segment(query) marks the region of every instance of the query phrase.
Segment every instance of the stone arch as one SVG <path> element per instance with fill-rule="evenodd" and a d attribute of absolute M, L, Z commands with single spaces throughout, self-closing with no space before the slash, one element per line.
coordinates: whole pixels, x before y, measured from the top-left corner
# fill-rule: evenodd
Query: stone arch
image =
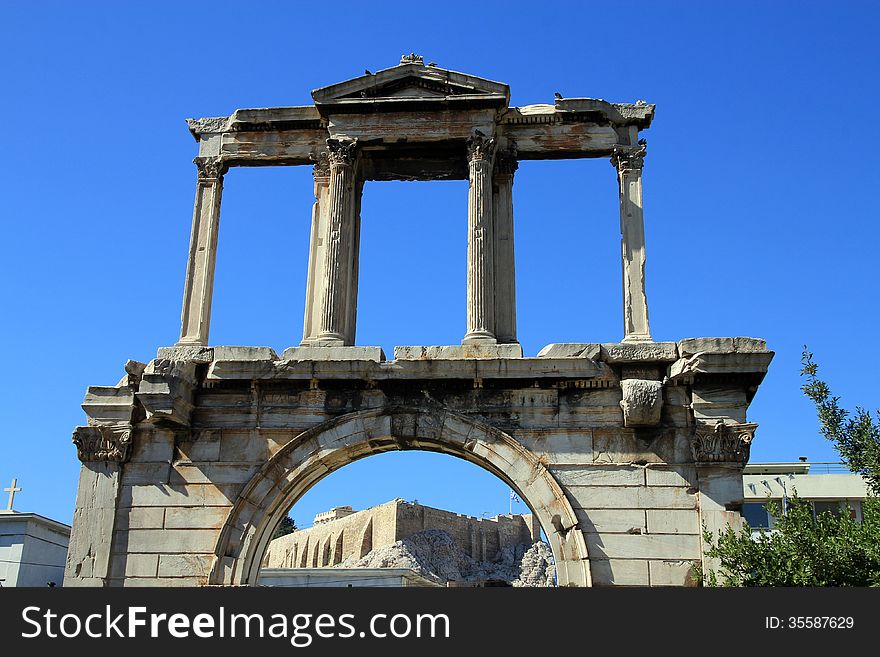
<path fill-rule="evenodd" d="M 396 450 L 419 450 L 446 453 L 469 461 L 496 475 L 511 487 L 535 515 L 548 537 L 556 563 L 559 586 L 589 586 L 591 582 L 586 544 L 574 511 L 561 488 L 539 458 L 507 434 L 493 427 L 447 410 L 399 407 L 357 412 L 335 418 L 300 434 L 272 457 L 248 482 L 230 512 L 220 533 L 209 583 L 220 585 L 256 584 L 261 559 L 275 527 L 291 506 L 322 478 L 347 464 L 368 456 Z"/>

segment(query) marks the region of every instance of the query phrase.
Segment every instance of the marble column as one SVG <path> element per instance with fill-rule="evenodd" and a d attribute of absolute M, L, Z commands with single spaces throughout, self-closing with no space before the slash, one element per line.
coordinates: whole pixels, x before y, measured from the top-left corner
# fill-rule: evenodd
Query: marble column
<path fill-rule="evenodd" d="M 327 151 L 319 155 L 313 168 L 314 190 L 315 202 L 313 206 L 312 213 L 305 307 L 302 345 L 310 345 L 316 339 L 319 332 L 322 300 L 321 295 L 326 254 L 326 234 L 329 223 L 329 202 L 330 166 Z"/>
<path fill-rule="evenodd" d="M 496 153 L 495 168 L 493 172 L 493 201 L 494 269 L 495 333 L 499 343 L 516 343 L 516 307 L 515 284 L 514 239 L 512 191 L 514 176 L 518 164 L 515 147 Z"/>
<path fill-rule="evenodd" d="M 467 142 L 469 167 L 468 221 L 467 320 L 467 331 L 462 344 L 493 344 L 497 342 L 495 334 L 494 293 L 492 168 L 495 140 L 478 133 Z"/>
<path fill-rule="evenodd" d="M 356 261 L 354 252 L 358 244 L 357 223 L 354 215 L 357 209 L 356 191 L 361 186 L 356 183 L 354 169 L 357 145 L 356 140 L 341 140 L 329 139 L 328 143 L 330 168 L 328 221 L 324 236 L 325 251 L 323 285 L 321 291 L 321 300 L 319 332 L 312 344 L 319 346 L 345 346 L 354 344 L 354 336 L 350 321 L 352 297 L 356 298 L 354 265 Z"/>
<path fill-rule="evenodd" d="M 642 171 L 646 148 L 643 140 L 635 147 L 616 147 L 610 161 L 618 171 L 623 282 L 624 342 L 651 341 L 645 285 L 645 265 L 646 261 L 642 193 Z"/>
<path fill-rule="evenodd" d="M 345 334 L 347 338 L 346 345 L 354 345 L 356 330 L 358 292 L 360 240 L 361 226 L 361 205 L 364 182 L 360 177 L 356 176 L 354 186 L 353 210 L 352 215 L 352 247 L 349 253 L 348 267 L 350 272 L 349 283 L 347 298 Z"/>
<path fill-rule="evenodd" d="M 214 276 L 218 239 L 220 209 L 224 174 L 228 168 L 220 157 L 198 157 L 193 160 L 198 169 L 198 178 L 192 225 L 182 313 L 181 335 L 178 345 L 208 345 Z"/>

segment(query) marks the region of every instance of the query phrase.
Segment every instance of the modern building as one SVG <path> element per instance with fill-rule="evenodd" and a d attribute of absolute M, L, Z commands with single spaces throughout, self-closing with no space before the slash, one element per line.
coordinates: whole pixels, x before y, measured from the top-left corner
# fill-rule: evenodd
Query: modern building
<path fill-rule="evenodd" d="M 23 513 L 10 510 L 0 510 L 0 587 L 32 587 L 61 586 L 64 576 L 64 570 L 71 530 L 70 526 L 33 513 Z"/>
<path fill-rule="evenodd" d="M 868 495 L 868 488 L 865 480 L 859 475 L 853 473 L 840 463 L 809 463 L 804 459 L 797 462 L 781 463 L 751 463 L 745 466 L 743 477 L 744 502 L 741 511 L 744 518 L 753 529 L 773 527 L 773 519 L 766 509 L 768 503 L 773 502 L 781 509 L 794 496 L 811 504 L 815 515 L 823 512 L 846 513 L 859 522 L 862 518 L 862 502 Z"/>

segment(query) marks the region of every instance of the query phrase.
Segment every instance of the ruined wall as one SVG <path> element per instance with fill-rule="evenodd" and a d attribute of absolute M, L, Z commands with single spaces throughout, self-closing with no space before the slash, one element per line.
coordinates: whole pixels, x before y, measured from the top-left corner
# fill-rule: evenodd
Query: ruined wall
<path fill-rule="evenodd" d="M 275 568 L 325 567 L 334 565 L 351 556 L 360 558 L 376 547 L 387 544 L 388 536 L 394 536 L 396 522 L 397 500 L 356 512 L 344 518 L 322 523 L 309 528 L 300 530 L 274 540 L 269 544 L 264 561 L 265 566 Z"/>
<path fill-rule="evenodd" d="M 356 512 L 344 518 L 316 525 L 273 540 L 268 547 L 262 565 L 273 568 L 321 567 L 334 566 L 350 556 L 359 559 L 371 550 L 387 546 L 425 529 L 442 529 L 451 535 L 460 549 L 476 560 L 493 561 L 504 547 L 533 543 L 540 538 L 540 528 L 534 522 L 532 515 L 499 516 L 485 519 L 458 514 L 397 499 L 374 507 Z"/>
<path fill-rule="evenodd" d="M 466 554 L 479 561 L 494 561 L 503 547 L 532 543 L 540 538 L 539 529 L 537 536 L 533 535 L 531 514 L 526 516 L 518 515 L 509 516 L 503 515 L 490 518 L 477 518 L 419 505 L 403 503 L 397 507 L 397 535 L 399 540 L 424 529 L 441 529 L 450 534 L 459 548 Z"/>
<path fill-rule="evenodd" d="M 466 458 L 506 478 L 541 520 L 561 568 L 565 561 L 574 566 L 588 553 L 589 575 L 571 583 L 602 585 L 685 585 L 692 567 L 703 560 L 700 527 L 715 529 L 740 522 L 741 474 L 755 426 L 744 423 L 747 406 L 773 357 L 761 340 L 728 338 L 662 343 L 550 346 L 538 358 L 292 361 L 260 348 L 167 349 L 146 366 L 129 362 L 126 377 L 116 386 L 90 388 L 83 406 L 90 420 L 73 435 L 83 467 L 65 585 L 198 585 L 249 581 L 248 559 L 263 560 L 254 547 L 272 520 L 326 472 L 368 454 L 397 449 L 431 449 Z M 321 458 L 314 470 L 301 470 L 303 463 Z M 374 536 L 373 541 L 393 542 L 392 535 Z M 569 508 L 577 520 L 566 520 Z"/>

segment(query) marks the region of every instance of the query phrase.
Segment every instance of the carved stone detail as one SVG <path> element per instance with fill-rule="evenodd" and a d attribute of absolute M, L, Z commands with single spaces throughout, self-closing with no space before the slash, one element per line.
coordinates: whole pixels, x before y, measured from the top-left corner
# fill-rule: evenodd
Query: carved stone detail
<path fill-rule="evenodd" d="M 325 177 L 329 177 L 330 173 L 330 166 L 329 153 L 326 151 L 321 151 L 316 154 L 311 154 L 311 159 L 314 163 L 313 168 L 313 178 Z"/>
<path fill-rule="evenodd" d="M 611 162 L 619 172 L 630 170 L 642 170 L 644 163 L 644 158 L 646 155 L 646 140 L 641 139 L 637 146 L 631 147 L 616 146 L 611 157 Z"/>
<path fill-rule="evenodd" d="M 662 382 L 654 380 L 636 379 L 625 379 L 620 382 L 623 395 L 620 405 L 623 412 L 624 426 L 629 427 L 659 426 L 663 403 Z"/>
<path fill-rule="evenodd" d="M 146 366 L 137 395 L 146 412 L 146 419 L 154 423 L 169 423 L 180 426 L 188 426 L 193 404 L 193 390 L 196 384 L 195 372 L 196 366 L 195 362 L 164 359 L 155 359 Z"/>
<path fill-rule="evenodd" d="M 229 117 L 208 117 L 197 119 L 185 119 L 190 129 L 194 134 L 211 133 L 218 133 L 227 131 L 229 128 Z"/>
<path fill-rule="evenodd" d="M 751 444 L 758 424 L 749 423 L 725 424 L 723 420 L 718 419 L 714 425 L 706 423 L 697 423 L 692 444 L 692 449 L 695 462 L 700 463 L 721 463 L 744 464 L 748 461 Z"/>
<path fill-rule="evenodd" d="M 402 54 L 400 62 L 401 65 L 408 64 L 416 64 L 424 66 L 424 57 L 415 53 L 408 54 Z"/>
<path fill-rule="evenodd" d="M 337 165 L 345 165 L 350 166 L 354 163 L 357 151 L 357 139 L 350 140 L 346 139 L 331 139 L 326 140 L 329 151 L 327 155 L 330 166 Z"/>
<path fill-rule="evenodd" d="M 74 431 L 72 441 L 76 445 L 78 457 L 82 463 L 98 461 L 103 461 L 124 463 L 130 459 L 132 425 L 110 425 L 77 427 Z"/>
<path fill-rule="evenodd" d="M 198 167 L 198 177 L 200 181 L 213 181 L 222 179 L 223 175 L 227 172 L 228 166 L 222 158 L 218 157 L 195 157 L 192 162 Z"/>
<path fill-rule="evenodd" d="M 518 168 L 518 163 L 516 142 L 513 142 L 508 150 L 499 150 L 496 154 L 494 175 L 513 175 Z"/>
<path fill-rule="evenodd" d="M 496 141 L 494 137 L 490 138 L 480 131 L 476 130 L 473 136 L 467 140 L 468 161 L 471 162 L 484 160 L 491 161 L 496 145 Z"/>

